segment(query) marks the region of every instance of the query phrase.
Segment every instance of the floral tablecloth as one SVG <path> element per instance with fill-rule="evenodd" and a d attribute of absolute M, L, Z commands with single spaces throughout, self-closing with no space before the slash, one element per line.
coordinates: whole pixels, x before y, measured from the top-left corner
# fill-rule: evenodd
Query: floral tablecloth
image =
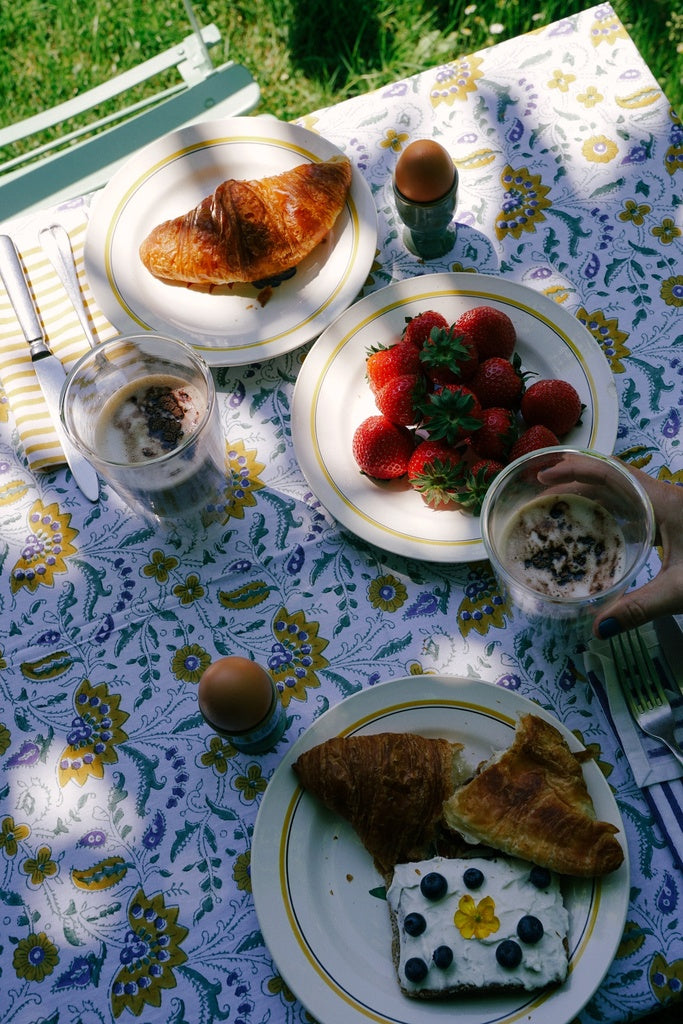
<path fill-rule="evenodd" d="M 64 469 L 31 474 L 7 403 L 0 392 L 0 960 L 3 1021 L 100 1024 L 129 1019 L 199 1024 L 310 1021 L 265 948 L 251 898 L 250 849 L 260 799 L 286 748 L 328 707 L 380 681 L 414 675 L 417 693 L 423 673 L 472 676 L 532 697 L 592 748 L 621 809 L 631 857 L 631 898 L 624 935 L 611 969 L 579 1017 L 582 1022 L 626 1021 L 682 997 L 681 876 L 576 652 L 542 642 L 498 600 L 488 563 L 434 565 L 384 553 L 342 531 L 310 491 L 297 464 L 290 437 L 291 400 L 306 348 L 259 365 L 215 370 L 230 463 L 239 488 L 225 518 L 185 531 L 156 532 L 128 512 L 106 486 L 94 507 L 81 497 Z M 502 275 L 560 302 L 586 325 L 612 366 L 621 403 L 616 453 L 657 476 L 682 485 L 683 325 L 683 127 L 608 4 L 536 31 L 300 120 L 344 149 L 371 185 L 379 216 L 378 252 L 365 293 L 422 272 L 451 270 Z M 252 656 L 271 669 L 289 719 L 283 747 L 262 756 L 240 754 L 204 724 L 197 707 L 197 681 L 210 661 L 228 652 Z M 403 245 L 388 186 L 398 154 L 415 137 L 433 137 L 450 149 L 459 171 L 456 247 L 445 257 L 422 267 Z M 642 579 L 657 572 L 654 552 Z"/>

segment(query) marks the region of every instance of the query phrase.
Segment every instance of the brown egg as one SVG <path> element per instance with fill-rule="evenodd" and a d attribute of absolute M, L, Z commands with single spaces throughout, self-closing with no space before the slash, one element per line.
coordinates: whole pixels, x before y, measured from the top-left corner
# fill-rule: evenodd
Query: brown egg
<path fill-rule="evenodd" d="M 397 189 L 405 198 L 415 202 L 426 203 L 435 201 L 443 197 L 452 186 L 455 174 L 454 164 L 448 152 L 437 142 L 425 139 L 415 141 L 409 144 L 400 156 L 396 166 L 394 181 Z"/>
<path fill-rule="evenodd" d="M 206 669 L 199 682 L 198 695 L 199 708 L 209 724 L 226 733 L 238 733 L 253 728 L 266 716 L 271 706 L 273 693 L 271 677 L 260 665 L 246 658 L 235 656 L 227 656 L 217 660 Z"/>

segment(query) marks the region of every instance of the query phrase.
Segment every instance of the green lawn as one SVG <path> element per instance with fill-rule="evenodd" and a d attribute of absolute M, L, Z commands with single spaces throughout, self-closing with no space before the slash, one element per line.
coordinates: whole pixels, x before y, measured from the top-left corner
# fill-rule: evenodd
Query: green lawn
<path fill-rule="evenodd" d="M 262 88 L 262 110 L 287 120 L 350 95 L 355 95 L 468 52 L 565 17 L 591 5 L 580 0 L 486 0 L 478 3 L 450 0 L 195 0 L 194 8 L 201 24 L 216 22 L 225 42 L 212 52 L 215 64 L 229 56 L 248 65 Z M 182 0 L 167 0 L 150 6 L 145 0 L 0 0 L 0 125 L 18 120 L 101 82 L 182 38 L 190 29 Z M 614 6 L 676 110 L 683 111 L 683 16 L 679 0 L 615 0 Z"/>

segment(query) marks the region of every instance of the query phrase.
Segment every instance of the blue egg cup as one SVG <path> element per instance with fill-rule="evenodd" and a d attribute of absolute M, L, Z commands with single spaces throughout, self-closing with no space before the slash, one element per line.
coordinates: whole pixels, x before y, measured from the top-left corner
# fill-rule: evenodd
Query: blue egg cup
<path fill-rule="evenodd" d="M 405 245 L 413 254 L 425 260 L 435 259 L 445 255 L 453 248 L 456 238 L 456 230 L 451 224 L 456 202 L 458 179 L 457 169 L 454 168 L 454 177 L 452 186 L 441 198 L 431 202 L 417 202 L 406 198 L 398 189 L 394 179 L 393 192 L 398 216 L 405 226 L 402 237 Z"/>

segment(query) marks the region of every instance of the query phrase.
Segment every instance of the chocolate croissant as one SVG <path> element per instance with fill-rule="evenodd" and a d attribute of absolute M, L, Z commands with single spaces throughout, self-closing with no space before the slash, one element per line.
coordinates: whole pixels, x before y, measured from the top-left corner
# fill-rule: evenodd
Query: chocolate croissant
<path fill-rule="evenodd" d="M 350 187 L 352 173 L 350 161 L 345 157 L 317 163 L 305 163 L 278 175 L 257 180 L 226 180 L 194 209 L 186 214 L 157 225 L 144 240 L 139 250 L 142 263 L 156 277 L 176 283 L 222 284 L 254 282 L 273 277 L 297 265 L 318 245 L 331 229 L 345 204 Z"/>
<path fill-rule="evenodd" d="M 446 798 L 471 774 L 461 757 L 462 745 L 442 739 L 432 739 L 413 734 L 383 733 L 332 738 L 303 753 L 293 765 L 301 785 L 319 799 L 325 806 L 345 819 L 351 824 L 381 873 L 388 874 L 398 862 L 424 859 L 429 854 Z"/>
<path fill-rule="evenodd" d="M 618 869 L 624 858 L 623 849 L 614 834 L 619 830 L 610 823 L 596 820 L 594 806 L 586 785 L 579 759 L 570 750 L 562 734 L 550 724 L 537 716 L 525 714 L 518 723 L 513 743 L 508 750 L 485 765 L 476 776 L 456 791 L 443 806 L 446 825 L 473 840 L 563 874 L 582 877 L 603 875 Z"/>

